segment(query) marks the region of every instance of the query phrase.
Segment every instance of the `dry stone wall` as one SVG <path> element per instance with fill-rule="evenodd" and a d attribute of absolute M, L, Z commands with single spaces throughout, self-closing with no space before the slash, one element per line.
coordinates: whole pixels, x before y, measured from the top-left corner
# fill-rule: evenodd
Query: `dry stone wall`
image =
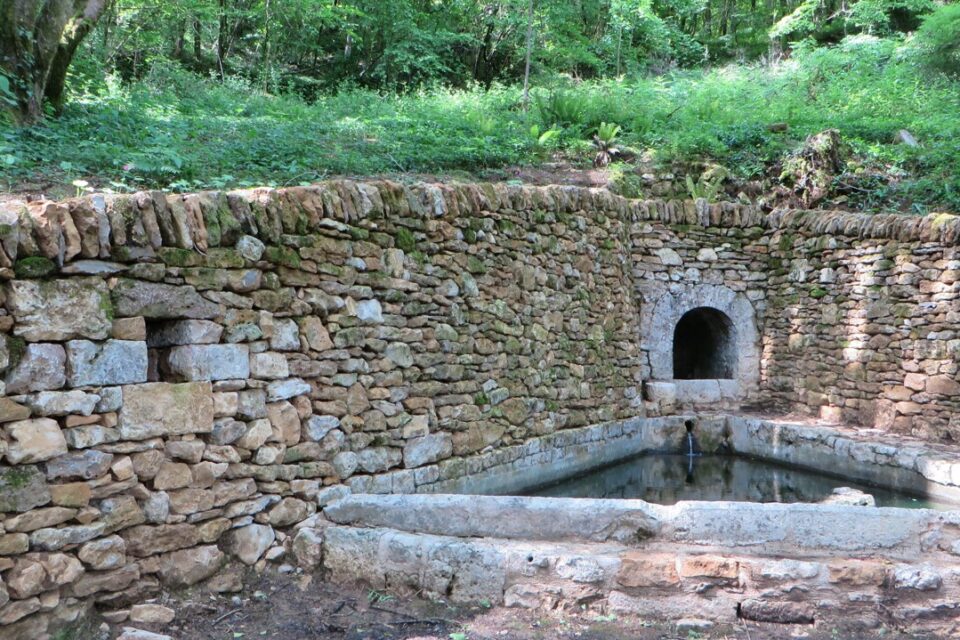
<path fill-rule="evenodd" d="M 26 637 L 93 602 L 103 609 L 122 608 L 165 587 L 206 583 L 218 591 L 238 588 L 227 563 L 251 565 L 281 558 L 292 545 L 291 529 L 347 484 L 363 491 L 404 492 L 464 473 L 465 456 L 555 431 L 642 413 L 636 310 L 630 293 L 623 203 L 600 191 L 490 187 L 421 187 L 343 182 L 308 188 L 178 196 L 154 193 L 37 203 L 3 211 L 1 275 L 6 281 L 0 322 L 5 394 L 1 399 L 0 566 L 0 636 Z"/>
<path fill-rule="evenodd" d="M 643 313 L 667 292 L 679 299 L 690 286 L 713 287 L 749 301 L 764 356 L 746 399 L 862 417 L 871 401 L 892 428 L 943 437 L 960 432 L 950 425 L 953 334 L 950 323 L 957 223 L 953 218 L 893 227 L 858 216 L 762 214 L 747 205 L 628 201 L 597 189 L 492 185 L 416 185 L 338 181 L 310 187 L 177 195 L 154 192 L 4 206 L 0 211 L 0 369 L 4 383 L 0 402 L 0 637 L 35 637 L 94 603 L 102 609 L 121 609 L 166 587 L 204 584 L 218 591 L 239 589 L 237 566 L 261 564 L 310 547 L 308 528 L 295 536 L 290 528 L 348 489 L 381 493 L 422 491 L 477 470 L 492 453 L 567 428 L 677 412 L 683 403 L 645 391 L 666 335 L 643 335 Z M 865 340 L 852 367 L 846 329 L 877 297 L 875 285 L 913 306 L 863 312 Z M 845 322 L 817 323 L 834 306 Z M 737 400 L 718 391 L 700 404 Z M 817 356 L 793 359 L 799 345 Z"/>

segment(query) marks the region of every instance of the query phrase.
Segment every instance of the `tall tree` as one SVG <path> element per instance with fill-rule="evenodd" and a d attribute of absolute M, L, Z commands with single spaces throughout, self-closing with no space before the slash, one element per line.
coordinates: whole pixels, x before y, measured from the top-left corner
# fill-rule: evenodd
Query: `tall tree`
<path fill-rule="evenodd" d="M 523 104 L 525 111 L 529 106 L 529 92 L 530 84 L 531 62 L 533 46 L 534 20 L 534 0 L 529 0 L 528 6 L 525 61 L 524 79 L 523 90 Z"/>
<path fill-rule="evenodd" d="M 43 118 L 45 104 L 49 103 L 56 112 L 62 110 L 68 68 L 81 42 L 93 28 L 112 0 L 0 0 L 0 73 L 7 81 L 13 100 L 5 105 L 17 123 L 28 124 Z"/>

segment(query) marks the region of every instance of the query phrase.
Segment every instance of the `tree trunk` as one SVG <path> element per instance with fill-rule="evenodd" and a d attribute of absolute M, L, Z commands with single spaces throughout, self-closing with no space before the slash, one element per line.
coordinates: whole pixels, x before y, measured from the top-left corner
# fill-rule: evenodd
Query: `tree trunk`
<path fill-rule="evenodd" d="M 201 39 L 202 31 L 202 27 L 198 17 L 194 17 L 193 22 L 193 49 L 194 57 L 198 67 L 202 61 L 202 43 Z"/>
<path fill-rule="evenodd" d="M 176 23 L 175 37 L 171 49 L 171 58 L 178 60 L 182 60 L 185 44 L 186 20 L 184 19 Z"/>
<path fill-rule="evenodd" d="M 534 0 L 529 0 L 528 7 L 528 18 L 526 40 L 525 67 L 523 93 L 523 109 L 526 111 L 529 107 L 529 94 L 530 82 L 531 62 L 533 45 L 534 25 Z"/>
<path fill-rule="evenodd" d="M 49 103 L 57 114 L 62 110 L 67 70 L 81 41 L 86 37 L 109 6 L 112 0 L 0 0 L 0 72 L 9 79 L 15 104 L 0 103 L 10 114 L 15 123 L 23 125 L 31 124 L 43 118 L 45 104 Z"/>
<path fill-rule="evenodd" d="M 264 91 L 268 91 L 271 74 L 270 71 L 270 58 L 271 52 L 270 47 L 271 29 L 270 31 L 271 9 L 270 0 L 265 0 L 264 13 L 264 30 L 261 51 L 261 68 L 263 87 Z"/>
<path fill-rule="evenodd" d="M 217 57 L 219 78 L 222 82 L 225 76 L 224 61 L 225 61 L 228 35 L 227 6 L 226 0 L 219 0 L 219 16 L 217 50 Z"/>

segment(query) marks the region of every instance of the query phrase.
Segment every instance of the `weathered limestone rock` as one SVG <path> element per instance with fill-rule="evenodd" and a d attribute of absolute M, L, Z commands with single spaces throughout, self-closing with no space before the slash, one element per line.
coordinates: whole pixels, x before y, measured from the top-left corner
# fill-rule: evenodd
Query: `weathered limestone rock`
<path fill-rule="evenodd" d="M 154 524 L 163 524 L 169 516 L 170 510 L 170 503 L 168 493 L 160 491 L 151 493 L 149 497 L 144 501 L 143 510 L 147 521 Z"/>
<path fill-rule="evenodd" d="M 250 362 L 249 349 L 246 345 L 228 344 L 210 344 L 206 345 L 185 345 L 172 348 L 167 357 L 166 364 L 171 374 L 177 379 L 192 381 L 205 381 L 235 379 L 245 379 L 250 377 Z"/>
<path fill-rule="evenodd" d="M 26 534 L 6 534 L 0 536 L 0 555 L 7 556 L 19 555 L 27 552 L 30 544 L 29 536 Z"/>
<path fill-rule="evenodd" d="M 58 344 L 37 343 L 26 345 L 21 359 L 17 365 L 6 374 L 6 393 L 15 394 L 56 389 L 63 387 L 66 382 L 66 356 L 64 348 Z"/>
<path fill-rule="evenodd" d="M 237 529 L 233 529 L 224 536 L 225 550 L 239 558 L 244 564 L 251 565 L 256 563 L 273 543 L 275 536 L 273 528 L 266 525 L 252 524 Z"/>
<path fill-rule="evenodd" d="M 129 554 L 135 557 L 146 557 L 157 554 L 195 546 L 199 541 L 199 536 L 195 525 L 183 524 L 162 525 L 156 526 L 143 525 L 124 530 L 121 535 L 125 542 Z"/>
<path fill-rule="evenodd" d="M 35 415 L 44 416 L 54 416 L 77 415 L 88 416 L 92 414 L 100 400 L 100 396 L 95 394 L 89 394 L 79 390 L 63 391 L 44 391 L 27 397 L 27 403 Z"/>
<path fill-rule="evenodd" d="M 41 555 L 37 556 L 46 573 L 46 586 L 61 586 L 69 584 L 75 581 L 84 573 L 84 569 L 81 563 L 71 555 L 60 553 L 54 553 L 55 554 Z"/>
<path fill-rule="evenodd" d="M 267 390 L 267 400 L 271 402 L 281 400 L 289 399 L 299 395 L 309 394 L 311 390 L 310 384 L 303 380 L 298 378 L 292 378 L 285 380 L 279 380 L 269 383 Z"/>
<path fill-rule="evenodd" d="M 236 244 L 236 249 L 244 259 L 254 262 L 259 261 L 264 253 L 265 247 L 264 243 L 255 237 L 246 235 L 240 237 Z"/>
<path fill-rule="evenodd" d="M 626 587 L 670 587 L 680 584 L 680 579 L 676 566 L 676 558 L 668 554 L 651 554 L 639 552 L 629 552 L 621 557 L 622 563 L 616 578 L 617 583 Z"/>
<path fill-rule="evenodd" d="M 289 369 L 286 357 L 283 354 L 274 352 L 250 354 L 250 376 L 254 378 L 266 380 L 275 379 L 281 379 L 289 377 Z"/>
<path fill-rule="evenodd" d="M 318 442 L 322 440 L 329 432 L 340 426 L 340 420 L 334 416 L 323 416 L 313 415 L 303 425 L 304 438 L 311 441 Z"/>
<path fill-rule="evenodd" d="M 134 317 L 132 318 L 122 318 L 113 320 L 111 332 L 111 337 L 117 340 L 142 342 L 146 340 L 146 326 L 145 319 L 141 317 Z"/>
<path fill-rule="evenodd" d="M 87 572 L 69 588 L 69 593 L 75 597 L 85 597 L 100 592 L 107 591 L 114 592 L 123 590 L 140 578 L 140 572 L 137 563 L 126 564 L 123 568 L 110 571 L 98 572 Z"/>
<path fill-rule="evenodd" d="M 139 440 L 159 436 L 210 432 L 213 428 L 213 407 L 212 390 L 209 382 L 191 382 L 182 384 L 160 383 L 123 386 L 123 404 L 119 416 L 119 429 L 122 437 L 131 440 Z"/>
<path fill-rule="evenodd" d="M 38 418 L 29 420 L 7 423 L 3 430 L 10 441 L 6 454 L 7 461 L 12 464 L 23 464 L 44 461 L 67 453 L 67 445 L 59 426 L 57 422 L 48 418 Z"/>
<path fill-rule="evenodd" d="M 435 433 L 408 441 L 403 450 L 403 463 L 406 468 L 414 468 L 435 462 L 450 457 L 453 451 L 453 445 L 451 435 L 444 433 Z"/>
<path fill-rule="evenodd" d="M 109 340 L 99 344 L 90 341 L 75 340 L 66 343 L 67 367 L 67 380 L 70 386 L 105 386 L 141 383 L 147 381 L 147 346 L 143 341 Z"/>
<path fill-rule="evenodd" d="M 269 334 L 270 344 L 271 348 L 278 351 L 299 351 L 300 347 L 299 333 L 299 329 L 295 321 L 287 318 L 273 320 L 271 330 Z"/>
<path fill-rule="evenodd" d="M 192 479 L 191 468 L 187 465 L 182 463 L 164 462 L 153 479 L 154 490 L 163 491 L 184 488 L 190 486 Z"/>
<path fill-rule="evenodd" d="M 385 350 L 384 355 L 392 362 L 399 367 L 403 368 L 407 368 L 413 365 L 414 361 L 413 355 L 409 346 L 405 343 L 392 343 Z"/>
<path fill-rule="evenodd" d="M 121 317 L 142 316 L 146 318 L 191 319 L 215 319 L 221 312 L 220 306 L 203 298 L 193 286 L 179 286 L 128 279 L 121 279 L 111 293 L 117 315 Z"/>
<path fill-rule="evenodd" d="M 334 457 L 332 461 L 333 466 L 338 477 L 342 479 L 349 478 L 360 466 L 359 456 L 354 451 L 337 453 Z"/>
<path fill-rule="evenodd" d="M 259 419 L 249 423 L 246 433 L 235 442 L 236 446 L 244 449 L 253 450 L 257 449 L 263 445 L 272 435 L 272 429 L 270 421 L 266 419 Z"/>
<path fill-rule="evenodd" d="M 289 446 L 295 445 L 300 441 L 301 425 L 298 412 L 290 402 L 282 401 L 267 405 L 268 418 L 272 427 L 272 440 L 282 443 Z"/>
<path fill-rule="evenodd" d="M 0 467 L 0 512 L 26 512 L 34 508 L 42 506 L 51 501 L 51 494 L 43 473 L 35 465 L 22 465 L 16 467 L 4 466 Z"/>
<path fill-rule="evenodd" d="M 21 420 L 25 419 L 30 417 L 30 409 L 5 397 L 0 397 L 0 423 Z"/>
<path fill-rule="evenodd" d="M 5 579 L 9 593 L 16 599 L 24 599 L 39 594 L 43 589 L 46 578 L 46 572 L 40 562 L 26 559 L 17 560 L 16 565 L 6 574 Z"/>
<path fill-rule="evenodd" d="M 31 548 L 48 551 L 53 551 L 61 549 L 69 545 L 74 545 L 86 542 L 103 534 L 106 528 L 105 523 L 100 522 L 92 524 L 40 529 L 33 532 L 29 535 Z"/>
<path fill-rule="evenodd" d="M 174 610 L 166 606 L 155 604 L 138 604 L 131 607 L 129 620 L 134 623 L 146 624 L 165 625 L 175 620 L 176 614 Z"/>
<path fill-rule="evenodd" d="M 766 622 L 786 624 L 811 624 L 815 618 L 813 605 L 809 603 L 784 601 L 772 601 L 750 598 L 741 603 L 739 615 L 745 619 L 760 622 Z"/>
<path fill-rule="evenodd" d="M 282 528 L 292 525 L 305 519 L 311 512 L 310 505 L 302 500 L 288 497 L 283 499 L 269 511 L 269 521 L 272 526 Z"/>
<path fill-rule="evenodd" d="M 330 337 L 329 333 L 320 319 L 314 316 L 307 316 L 298 320 L 300 336 L 306 340 L 308 345 L 312 350 L 320 352 L 326 351 L 333 348 L 333 342 Z"/>
<path fill-rule="evenodd" d="M 249 420 L 265 418 L 267 414 L 266 407 L 266 391 L 259 389 L 252 389 L 239 392 L 238 397 L 237 418 L 244 420 Z"/>
<path fill-rule="evenodd" d="M 98 478 L 107 473 L 113 461 L 113 455 L 96 450 L 91 449 L 78 452 L 74 452 L 49 460 L 46 464 L 48 480 L 62 479 L 79 479 L 90 480 Z"/>
<path fill-rule="evenodd" d="M 296 561 L 298 566 L 308 570 L 317 568 L 322 563 L 323 547 L 323 535 L 321 530 L 305 527 L 297 532 L 292 544 L 292 552 Z"/>
<path fill-rule="evenodd" d="M 176 320 L 163 323 L 151 332 L 147 341 L 149 346 L 157 348 L 184 345 L 202 345 L 219 343 L 223 332 L 223 326 L 217 323 L 206 320 Z"/>
<path fill-rule="evenodd" d="M 358 461 L 359 467 L 368 473 L 377 473 L 382 472 L 399 465 L 402 460 L 402 454 L 400 450 L 386 447 L 371 447 L 363 450 L 358 453 Z"/>
<path fill-rule="evenodd" d="M 930 566 L 916 566 L 902 565 L 895 568 L 893 574 L 893 583 L 895 588 L 899 590 L 935 591 L 941 588 L 943 580 L 939 572 L 934 568 Z"/>
<path fill-rule="evenodd" d="M 111 306 L 106 282 L 99 277 L 84 278 L 65 278 L 45 281 L 25 280 L 14 280 L 9 283 L 7 304 L 16 321 L 13 333 L 31 342 L 68 340 L 75 338 L 104 339 L 109 336 L 112 325 L 110 317 Z"/>
<path fill-rule="evenodd" d="M 42 528 L 55 526 L 73 519 L 77 513 L 77 509 L 59 507 L 58 506 L 41 509 L 36 509 L 18 516 L 7 519 L 4 523 L 4 529 L 8 532 L 30 532 Z"/>
<path fill-rule="evenodd" d="M 173 587 L 183 587 L 193 585 L 212 576 L 223 564 L 226 557 L 216 546 L 208 545 L 175 551 L 159 556 L 159 575 L 162 582 L 166 585 Z"/>
<path fill-rule="evenodd" d="M 85 482 L 70 483 L 55 485 L 50 485 L 49 488 L 53 504 L 60 506 L 76 508 L 82 508 L 88 506 L 91 499 L 92 491 L 90 485 Z"/>
<path fill-rule="evenodd" d="M 379 324 L 383 322 L 382 308 L 379 301 L 371 299 L 372 300 L 363 300 L 356 303 L 355 308 L 355 316 L 362 322 L 372 324 Z"/>
<path fill-rule="evenodd" d="M 116 569 L 124 565 L 126 561 L 126 543 L 121 537 L 115 535 L 87 542 L 81 547 L 78 553 L 79 559 L 92 570 L 107 570 Z"/>

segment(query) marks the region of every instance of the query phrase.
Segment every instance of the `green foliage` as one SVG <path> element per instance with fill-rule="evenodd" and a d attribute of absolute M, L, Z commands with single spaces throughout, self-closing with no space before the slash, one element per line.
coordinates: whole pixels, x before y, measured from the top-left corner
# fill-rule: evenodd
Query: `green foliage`
<path fill-rule="evenodd" d="M 0 190 L 36 183 L 60 185 L 59 198 L 76 194 L 72 182 L 82 179 L 98 190 L 129 191 L 146 188 L 186 190 L 295 185 L 335 175 L 369 175 L 412 172 L 470 172 L 540 162 L 555 154 L 580 163 L 599 151 L 586 137 L 615 132 L 614 143 L 664 164 L 710 161 L 729 167 L 737 179 L 760 179 L 807 137 L 828 128 L 837 128 L 859 163 L 850 172 L 894 174 L 897 180 L 881 182 L 867 194 L 852 194 L 850 206 L 872 209 L 960 210 L 960 91 L 950 76 L 919 74 L 934 27 L 924 27 L 913 40 L 857 35 L 842 40 L 833 47 L 803 47 L 782 63 L 735 65 L 613 80 L 572 81 L 556 78 L 548 88 L 534 90 L 531 112 L 521 111 L 519 87 L 437 88 L 399 95 L 354 88 L 308 101 L 292 93 L 270 94 L 244 76 L 203 77 L 162 59 L 139 79 L 123 83 L 114 75 L 98 85 L 84 80 L 95 71 L 77 67 L 74 97 L 61 118 L 22 129 L 0 128 Z M 619 169 L 625 193 L 640 195 L 641 186 L 632 171 Z M 918 148 L 894 143 L 894 136 L 904 128 L 920 141 Z M 770 131 L 772 123 L 787 123 L 788 131 Z M 928 18 L 928 24 L 943 24 L 943 16 Z"/>
<path fill-rule="evenodd" d="M 45 257 L 39 256 L 32 256 L 18 260 L 14 265 L 14 273 L 19 278 L 42 278 L 56 271 L 56 266 L 53 261 Z"/>
<path fill-rule="evenodd" d="M 602 122 L 597 128 L 596 136 L 598 140 L 607 145 L 610 145 L 614 143 L 621 130 L 620 126 L 614 123 Z"/>
<path fill-rule="evenodd" d="M 686 176 L 685 181 L 688 192 L 692 199 L 704 199 L 709 202 L 714 202 L 721 191 L 723 182 L 728 176 L 727 171 L 721 168 L 716 169 L 702 173 L 695 183 L 690 175 Z"/>
<path fill-rule="evenodd" d="M 953 4 L 942 7 L 926 17 L 916 35 L 916 40 L 923 50 L 926 64 L 933 69 L 955 76 L 960 76 L 960 5 Z"/>
<path fill-rule="evenodd" d="M 535 94 L 533 98 L 535 107 L 538 113 L 541 125 L 545 128 L 581 128 L 584 123 L 585 113 L 588 103 L 588 98 L 582 94 L 567 90 L 557 90 L 544 94 Z"/>
<path fill-rule="evenodd" d="M 396 247 L 408 254 L 412 253 L 416 248 L 416 241 L 413 233 L 409 229 L 402 227 L 397 231 L 395 239 Z"/>

